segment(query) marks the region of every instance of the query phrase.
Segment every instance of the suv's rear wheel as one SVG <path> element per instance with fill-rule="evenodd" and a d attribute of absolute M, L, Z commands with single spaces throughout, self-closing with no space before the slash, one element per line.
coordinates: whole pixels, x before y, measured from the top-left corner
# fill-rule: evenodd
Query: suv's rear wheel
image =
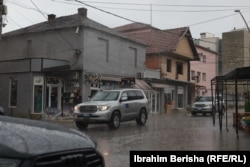
<path fill-rule="evenodd" d="M 121 120 L 119 119 L 121 119 L 120 116 L 119 111 L 118 113 L 117 111 L 113 113 L 111 117 L 111 119 L 108 125 L 110 129 L 118 129 L 120 125 Z"/>
<path fill-rule="evenodd" d="M 75 122 L 77 127 L 81 130 L 87 129 L 88 125 L 88 123 L 85 123 L 81 121 L 77 121 Z"/>
<path fill-rule="evenodd" d="M 139 116 L 140 117 L 136 119 L 137 124 L 140 126 L 146 125 L 145 124 L 147 120 L 147 113 L 145 109 L 141 109 Z"/>

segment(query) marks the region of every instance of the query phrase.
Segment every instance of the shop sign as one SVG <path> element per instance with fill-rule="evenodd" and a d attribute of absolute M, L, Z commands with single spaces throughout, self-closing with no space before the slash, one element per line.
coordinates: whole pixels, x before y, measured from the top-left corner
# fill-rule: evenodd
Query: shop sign
<path fill-rule="evenodd" d="M 35 76 L 34 79 L 34 85 L 43 85 L 44 81 L 44 77 L 42 76 Z"/>
<path fill-rule="evenodd" d="M 87 73 L 89 74 L 85 74 L 85 82 L 92 84 L 94 84 L 99 83 L 101 76 L 100 74 L 92 73 Z"/>

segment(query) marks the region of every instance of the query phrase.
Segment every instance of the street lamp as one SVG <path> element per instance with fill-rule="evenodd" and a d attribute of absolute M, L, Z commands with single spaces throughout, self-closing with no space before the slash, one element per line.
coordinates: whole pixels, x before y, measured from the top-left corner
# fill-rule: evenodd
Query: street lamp
<path fill-rule="evenodd" d="M 235 10 L 235 12 L 238 12 L 240 14 L 246 25 L 249 33 L 250 35 L 250 30 L 246 21 L 240 10 Z"/>

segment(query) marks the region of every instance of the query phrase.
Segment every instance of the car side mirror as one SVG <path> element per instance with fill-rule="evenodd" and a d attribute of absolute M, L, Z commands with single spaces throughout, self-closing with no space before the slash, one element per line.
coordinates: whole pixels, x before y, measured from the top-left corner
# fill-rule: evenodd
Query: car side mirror
<path fill-rule="evenodd" d="M 120 100 L 120 102 L 125 101 L 129 100 L 128 99 L 128 97 L 126 96 L 122 96 Z"/>

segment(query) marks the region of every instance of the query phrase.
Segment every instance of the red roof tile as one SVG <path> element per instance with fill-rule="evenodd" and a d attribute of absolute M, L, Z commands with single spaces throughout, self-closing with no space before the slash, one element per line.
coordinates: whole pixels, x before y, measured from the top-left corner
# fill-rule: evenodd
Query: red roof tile
<path fill-rule="evenodd" d="M 171 51 L 175 50 L 177 45 L 181 38 L 182 37 L 184 36 L 188 33 L 190 33 L 188 27 L 179 28 L 166 30 L 161 30 L 150 26 L 150 25 L 139 23 L 134 23 L 115 28 L 115 30 L 124 34 L 128 36 L 128 37 L 144 43 L 148 45 L 147 52 L 148 53 L 173 52 Z"/>

